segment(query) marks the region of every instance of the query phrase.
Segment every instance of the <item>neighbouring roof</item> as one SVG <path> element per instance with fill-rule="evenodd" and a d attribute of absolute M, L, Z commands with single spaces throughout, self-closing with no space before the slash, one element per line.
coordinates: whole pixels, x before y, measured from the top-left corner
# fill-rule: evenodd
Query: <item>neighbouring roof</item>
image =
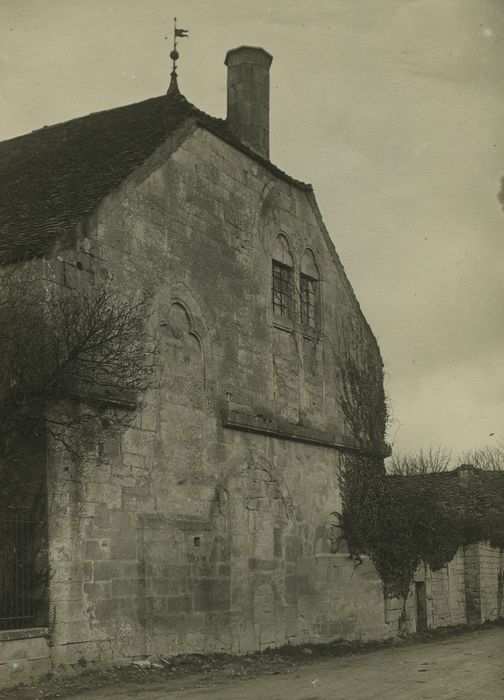
<path fill-rule="evenodd" d="M 463 465 L 455 470 L 438 473 L 431 473 L 416 475 L 388 475 L 387 480 L 393 492 L 411 506 L 421 498 L 426 502 L 431 503 L 432 507 L 438 507 L 446 513 L 475 520 L 485 519 L 495 527 L 494 519 L 497 517 L 500 529 L 504 528 L 504 471 L 484 470 L 478 469 L 468 465 Z"/>
<path fill-rule="evenodd" d="M 188 118 L 193 118 L 201 126 L 258 161 L 280 178 L 305 189 L 312 189 L 309 185 L 295 180 L 241 143 L 228 132 L 225 121 L 203 113 L 178 94 L 170 96 L 165 95 L 134 104 L 92 114 L 48 127 L 0 143 L 0 259 L 2 263 L 45 255 L 66 232 L 73 230 L 77 223 L 93 209 L 160 146 L 164 139 Z"/>

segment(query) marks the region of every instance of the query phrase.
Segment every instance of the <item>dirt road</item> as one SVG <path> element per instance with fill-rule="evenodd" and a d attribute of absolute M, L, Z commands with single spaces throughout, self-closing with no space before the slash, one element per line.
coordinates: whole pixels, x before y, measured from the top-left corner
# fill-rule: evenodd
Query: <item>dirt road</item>
<path fill-rule="evenodd" d="M 202 674 L 160 681 L 147 680 L 142 684 L 124 684 L 100 688 L 74 696 L 78 700 L 97 700 L 104 697 L 113 700 L 293 700 L 374 700 L 378 699 L 407 700 L 433 699 L 438 700 L 504 700 L 504 627 L 469 633 L 434 643 L 382 650 L 371 654 L 350 656 L 303 665 L 287 673 L 282 672 L 250 679 L 229 678 L 216 681 L 207 675 Z"/>

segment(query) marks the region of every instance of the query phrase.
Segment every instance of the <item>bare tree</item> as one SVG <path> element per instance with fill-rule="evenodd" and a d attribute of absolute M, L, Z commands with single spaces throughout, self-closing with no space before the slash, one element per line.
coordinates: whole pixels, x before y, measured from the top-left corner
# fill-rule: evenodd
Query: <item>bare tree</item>
<path fill-rule="evenodd" d="M 421 449 L 414 453 L 398 453 L 391 456 L 386 466 L 388 473 L 396 475 L 408 475 L 434 473 L 438 473 L 446 471 L 450 469 L 452 461 L 451 451 L 439 446 L 435 448 L 431 447 L 427 450 Z"/>
<path fill-rule="evenodd" d="M 470 464 L 479 469 L 493 471 L 499 471 L 504 470 L 504 445 L 501 444 L 497 446 L 485 446 L 485 447 L 464 452 L 460 455 L 459 460 L 461 464 Z"/>
<path fill-rule="evenodd" d="M 156 347 L 146 331 L 149 299 L 126 294 L 115 289 L 111 279 L 95 280 L 85 290 L 71 289 L 37 279 L 37 265 L 27 264 L 23 267 L 0 267 L 0 455 L 0 510 L 3 526 L 0 548 L 8 574 L 0 596 L 12 617 L 17 614 L 11 604 L 21 594 L 24 608 L 32 611 L 31 624 L 46 624 L 49 572 L 47 530 L 47 480 L 47 455 L 49 446 L 65 451 L 67 459 L 56 460 L 66 470 L 72 467 L 77 475 L 91 439 L 96 447 L 101 432 L 121 431 L 128 426 L 134 414 L 133 409 L 142 393 L 152 386 L 155 374 Z M 25 541 L 20 550 L 18 521 L 23 523 Z"/>
<path fill-rule="evenodd" d="M 116 290 L 111 279 L 97 280 L 85 290 L 73 290 L 57 285 L 45 286 L 27 273 L 8 272 L 4 267 L 0 285 L 0 471 L 11 485 L 22 464 L 28 472 L 31 466 L 25 445 L 37 443 L 37 450 L 31 450 L 32 457 L 51 440 L 68 450 L 75 459 L 82 456 L 82 432 L 105 424 L 110 428 L 122 429 L 129 423 L 137 398 L 153 384 L 156 346 L 147 333 L 148 297 L 136 298 Z"/>

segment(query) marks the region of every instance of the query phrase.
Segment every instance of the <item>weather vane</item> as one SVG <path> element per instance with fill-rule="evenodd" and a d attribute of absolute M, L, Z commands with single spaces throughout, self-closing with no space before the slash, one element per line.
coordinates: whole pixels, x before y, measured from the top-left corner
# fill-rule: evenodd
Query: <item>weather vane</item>
<path fill-rule="evenodd" d="M 177 18 L 175 16 L 174 21 L 174 44 L 173 49 L 170 54 L 170 58 L 172 59 L 172 77 L 176 78 L 177 76 L 176 70 L 177 66 L 176 62 L 179 58 L 179 54 L 177 50 L 177 38 L 188 38 L 188 34 L 189 30 L 176 27 Z"/>

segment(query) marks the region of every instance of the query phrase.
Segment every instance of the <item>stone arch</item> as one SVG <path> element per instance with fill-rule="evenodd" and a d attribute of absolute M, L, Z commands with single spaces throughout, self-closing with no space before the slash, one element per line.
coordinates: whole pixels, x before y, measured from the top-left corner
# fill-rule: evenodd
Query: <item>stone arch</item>
<path fill-rule="evenodd" d="M 320 266 L 318 262 L 317 256 L 315 252 L 311 246 L 307 246 L 301 258 L 300 268 L 300 272 L 309 276 L 316 280 L 320 280 L 321 276 L 320 271 Z"/>
<path fill-rule="evenodd" d="M 272 232 L 278 229 L 279 225 L 278 216 L 278 209 L 275 205 L 278 198 L 278 188 L 275 180 L 271 179 L 264 186 L 260 196 L 259 204 L 256 210 L 253 226 L 257 233 L 262 249 L 267 255 L 271 255 L 272 243 L 274 239 Z"/>
<path fill-rule="evenodd" d="M 270 476 L 278 485 L 279 491 L 284 505 L 285 511 L 289 518 L 294 517 L 294 507 L 293 500 L 291 496 L 282 474 L 275 464 L 262 455 L 254 455 L 250 449 L 243 449 L 234 454 L 222 471 L 216 485 L 217 499 L 223 506 L 229 496 L 229 486 L 232 480 L 235 479 L 252 467 L 260 468 Z"/>
<path fill-rule="evenodd" d="M 162 316 L 159 321 L 159 338 L 162 344 L 164 357 L 163 370 L 163 382 L 173 398 L 177 398 L 177 402 L 185 406 L 188 400 L 192 406 L 199 406 L 204 396 L 206 380 L 205 375 L 205 356 L 201 337 L 194 329 L 191 313 L 186 305 L 180 299 L 174 299 L 166 307 Z"/>
<path fill-rule="evenodd" d="M 272 257 L 274 260 L 294 269 L 295 265 L 295 261 L 291 243 L 288 237 L 285 233 L 281 232 L 276 236 L 273 246 Z"/>
<path fill-rule="evenodd" d="M 190 328 L 190 332 L 197 337 L 204 355 L 209 354 L 205 351 L 209 334 L 204 315 L 199 304 L 185 283 L 179 281 L 175 283 L 168 289 L 163 292 L 159 295 L 158 307 L 161 312 L 166 309 L 167 305 L 178 304 L 183 307 L 188 317 Z"/>
<path fill-rule="evenodd" d="M 244 450 L 234 456 L 232 461 L 224 471 L 217 487 L 217 496 L 221 518 L 226 522 L 224 528 L 229 542 L 231 583 L 231 612 L 239 627 L 235 634 L 244 642 L 243 650 L 263 647 L 285 642 L 287 555 L 295 528 L 295 521 L 293 504 L 281 474 L 267 459 Z"/>
<path fill-rule="evenodd" d="M 157 331 L 160 347 L 160 387 L 157 391 L 157 401 L 163 460 L 170 464 L 170 470 L 174 479 L 198 480 L 204 466 L 207 440 L 206 401 L 207 375 L 205 357 L 206 328 L 198 306 L 184 285 L 178 282 L 169 291 L 159 294 L 157 308 Z M 187 430 L 189 424 L 192 430 Z"/>
<path fill-rule="evenodd" d="M 326 517 L 315 529 L 313 541 L 313 552 L 315 556 L 319 555 L 328 555 L 333 554 L 339 551 L 348 551 L 344 542 L 338 516 L 336 513 L 329 513 Z"/>

